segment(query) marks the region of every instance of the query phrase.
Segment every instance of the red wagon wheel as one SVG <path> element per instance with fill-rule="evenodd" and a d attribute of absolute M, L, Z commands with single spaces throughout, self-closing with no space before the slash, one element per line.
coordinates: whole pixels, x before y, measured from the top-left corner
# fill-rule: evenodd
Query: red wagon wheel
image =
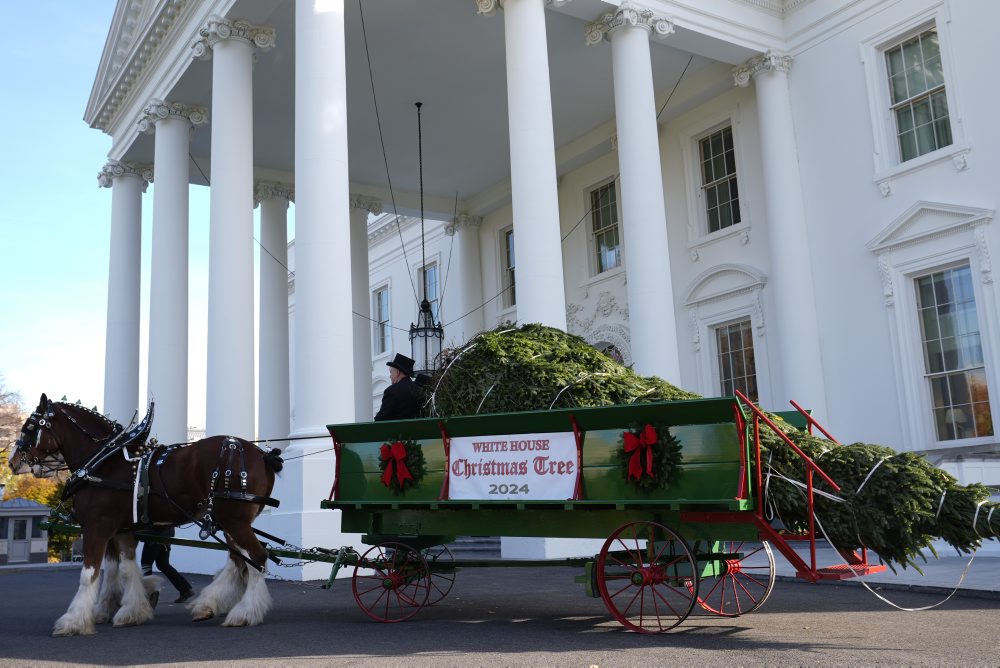
<path fill-rule="evenodd" d="M 362 555 L 354 569 L 352 587 L 355 599 L 364 613 L 376 621 L 385 622 L 398 622 L 412 617 L 427 601 L 431 588 L 430 573 L 426 562 L 419 552 L 402 543 L 387 542 L 374 546 Z"/>
<path fill-rule="evenodd" d="M 697 598 L 698 580 L 695 560 L 685 541 L 671 529 L 654 522 L 640 521 L 623 525 L 605 541 L 596 563 L 596 575 L 599 592 L 611 614 L 626 628 L 642 633 L 662 633 L 680 624 L 690 613 Z"/>
<path fill-rule="evenodd" d="M 430 574 L 430 591 L 425 606 L 433 605 L 445 598 L 453 586 L 457 573 L 454 564 L 454 557 L 446 545 L 442 544 L 423 550 L 422 555 L 428 566 Z"/>
<path fill-rule="evenodd" d="M 718 560 L 719 573 L 707 576 L 702 572 L 698 589 L 700 594 L 697 599 L 700 606 L 713 614 L 725 617 L 737 617 L 757 609 L 766 601 L 774 587 L 775 579 L 775 560 L 769 543 L 747 543 L 743 541 L 718 541 L 712 553 L 729 555 L 729 558 Z"/>

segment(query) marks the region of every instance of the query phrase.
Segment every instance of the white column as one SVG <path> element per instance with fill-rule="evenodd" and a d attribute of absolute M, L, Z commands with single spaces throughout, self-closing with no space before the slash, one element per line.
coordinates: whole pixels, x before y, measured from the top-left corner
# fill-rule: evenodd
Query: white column
<path fill-rule="evenodd" d="M 142 195 L 152 177 L 152 167 L 110 159 L 98 176 L 99 186 L 112 188 L 112 200 L 104 388 L 104 412 L 113 419 L 126 424 L 138 407 L 139 371 L 140 273 Z"/>
<path fill-rule="evenodd" d="M 350 232 L 344 0 L 295 0 L 295 163 L 296 197 L 294 365 L 294 394 L 293 437 L 324 436 L 326 424 L 352 422 L 355 417 L 353 307 Z M 272 495 L 281 499 L 281 507 L 257 519 L 262 529 L 281 536 L 298 545 L 352 545 L 362 548 L 358 537 L 340 534 L 340 512 L 318 509 L 318 501 L 330 494 L 336 464 L 329 437 L 315 440 L 294 440 L 286 450 L 286 465 Z M 329 565 L 307 564 L 288 573 L 305 579 L 326 578 L 329 573 Z"/>
<path fill-rule="evenodd" d="M 290 186 L 277 183 L 261 182 L 256 186 L 255 199 L 261 207 L 260 238 L 259 336 L 258 409 L 258 434 L 260 438 L 271 439 L 274 447 L 284 447 L 287 443 L 276 439 L 287 436 L 290 430 L 289 359 L 289 322 L 287 237 L 287 211 L 289 202 L 294 200 L 294 192 Z"/>
<path fill-rule="evenodd" d="M 519 323 L 539 323 L 566 330 L 566 314 L 551 98 L 545 18 L 545 0 L 504 0 L 502 4 L 504 16 L 513 223 L 518 285 L 525 287 L 517 293 L 517 319 Z M 498 0 L 477 0 L 481 13 L 489 14 L 495 11 Z"/>
<path fill-rule="evenodd" d="M 778 340 L 775 350 L 780 351 L 781 389 L 773 394 L 780 405 L 792 398 L 819 416 L 826 416 L 826 401 L 819 332 L 807 234 L 805 209 L 800 178 L 799 163 L 787 77 L 792 58 L 770 52 L 734 69 L 735 83 L 746 87 L 752 78 L 755 82 L 765 200 L 771 261 L 771 276 L 767 288 L 772 291 L 776 323 L 768 328 Z"/>
<path fill-rule="evenodd" d="M 189 166 L 188 147 L 192 127 L 208 122 L 206 109 L 175 102 L 152 100 L 145 108 L 138 127 L 145 132 L 154 132 L 154 169 L 156 176 L 153 199 L 153 222 L 150 272 L 148 369 L 147 380 L 148 396 L 157 403 L 152 434 L 162 443 L 178 443 L 187 441 L 188 319 L 188 248 Z"/>
<path fill-rule="evenodd" d="M 455 236 L 450 258 L 451 266 L 444 295 L 458 295 L 453 301 L 449 299 L 450 304 L 454 304 L 454 308 L 448 307 L 458 321 L 453 320 L 445 332 L 445 346 L 451 346 L 463 344 L 476 334 L 482 331 L 484 326 L 483 313 L 481 306 L 483 302 L 480 238 L 479 232 L 483 217 L 460 213 L 445 229 L 446 234 Z"/>
<path fill-rule="evenodd" d="M 252 439 L 254 430 L 253 213 L 253 103 L 252 72 L 254 47 L 268 48 L 274 44 L 274 30 L 213 16 L 199 32 L 201 37 L 194 45 L 194 57 L 213 59 L 212 90 L 213 127 L 211 141 L 211 172 L 207 346 L 206 435 L 231 434 Z"/>
<path fill-rule="evenodd" d="M 649 40 L 650 34 L 665 35 L 673 32 L 673 24 L 647 10 L 641 10 L 626 2 L 616 11 L 605 15 L 597 22 L 588 26 L 587 43 L 599 43 L 603 36 L 611 40 L 620 179 L 623 236 L 632 354 L 635 370 L 644 375 L 655 375 L 675 384 L 681 383 L 676 317 L 670 263 Z"/>
<path fill-rule="evenodd" d="M 367 227 L 369 213 L 382 214 L 382 202 L 375 198 L 351 194 L 350 203 L 350 235 L 353 339 L 354 349 L 354 388 L 355 422 L 371 421 L 373 417 L 372 374 L 372 347 L 371 299 L 369 281 L 368 234 Z"/>

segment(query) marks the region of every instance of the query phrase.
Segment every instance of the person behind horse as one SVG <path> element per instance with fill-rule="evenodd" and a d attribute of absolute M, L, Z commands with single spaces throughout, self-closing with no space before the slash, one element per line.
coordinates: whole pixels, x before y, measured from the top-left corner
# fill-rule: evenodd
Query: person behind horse
<path fill-rule="evenodd" d="M 419 411 L 424 399 L 422 389 L 412 379 L 414 372 L 414 360 L 401 354 L 396 354 L 393 360 L 386 363 L 390 368 L 390 375 L 391 385 L 384 391 L 380 409 L 373 419 L 376 421 L 406 419 L 419 417 Z"/>
<path fill-rule="evenodd" d="M 193 590 L 189 582 L 169 563 L 170 545 L 166 543 L 144 541 L 140 560 L 143 576 L 152 575 L 154 563 L 178 591 L 180 595 L 173 603 L 181 603 L 193 597 Z M 174 536 L 174 530 L 172 526 L 156 526 L 148 529 L 143 532 L 169 538 Z M 159 592 L 155 591 L 150 596 L 150 602 L 155 607 Z"/>

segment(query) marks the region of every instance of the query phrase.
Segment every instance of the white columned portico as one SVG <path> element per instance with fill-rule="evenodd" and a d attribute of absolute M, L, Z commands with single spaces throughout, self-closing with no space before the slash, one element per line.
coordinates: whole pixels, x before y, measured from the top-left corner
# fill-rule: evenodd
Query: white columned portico
<path fill-rule="evenodd" d="M 98 175 L 99 186 L 112 188 L 112 199 L 105 364 L 104 396 L 103 411 L 112 418 L 126 424 L 138 406 L 139 372 L 141 233 L 142 195 L 152 177 L 151 166 L 109 160 Z"/>
<path fill-rule="evenodd" d="M 261 182 L 256 185 L 254 199 L 260 206 L 260 252 L 258 398 L 258 438 L 270 439 L 275 447 L 284 447 L 288 443 L 279 440 L 290 432 L 289 332 L 287 209 L 290 201 L 294 201 L 294 192 L 291 186 L 272 182 Z"/>
<path fill-rule="evenodd" d="M 295 0 L 295 173 L 296 195 L 294 371 L 293 437 L 323 437 L 328 424 L 355 420 L 353 306 L 350 235 L 344 0 Z M 327 437 L 313 440 L 293 440 L 285 450 L 286 466 L 271 495 L 281 499 L 281 507 L 259 517 L 257 525 L 299 546 L 360 544 L 359 537 L 340 534 L 340 511 L 321 510 L 318 503 L 331 489 L 336 463 Z M 326 578 L 330 572 L 327 565 L 305 564 L 289 573 L 304 579 Z"/>
<path fill-rule="evenodd" d="M 212 60 L 212 106 L 214 119 L 211 141 L 211 172 L 207 348 L 206 435 L 231 434 L 252 439 L 254 432 L 253 221 L 253 97 L 252 77 L 254 48 L 268 49 L 274 44 L 274 29 L 213 16 L 199 32 L 200 38 L 193 46 L 194 57 Z"/>
<path fill-rule="evenodd" d="M 153 435 L 162 443 L 186 442 L 187 437 L 188 323 L 188 246 L 189 184 L 188 149 L 192 127 L 208 122 L 205 108 L 153 99 L 144 109 L 138 128 L 144 132 L 154 132 L 154 167 L 155 175 L 150 276 L 150 303 L 147 387 L 149 398 L 156 401 Z"/>
<path fill-rule="evenodd" d="M 819 339 L 820 335 L 815 304 L 816 299 L 809 256 L 805 211 L 787 75 L 791 65 L 791 57 L 769 52 L 733 69 L 736 86 L 747 86 L 752 78 L 755 82 L 765 200 L 771 261 L 771 279 L 767 286 L 774 291 L 775 325 L 768 328 L 779 338 L 775 350 L 780 351 L 782 387 L 773 395 L 780 405 L 792 398 L 819 416 L 826 416 L 827 409 Z"/>
<path fill-rule="evenodd" d="M 588 44 L 598 44 L 605 38 L 611 41 L 625 259 L 632 354 L 635 370 L 644 375 L 656 375 L 675 384 L 681 383 L 677 331 L 669 253 L 649 38 L 651 33 L 662 36 L 673 33 L 673 25 L 669 20 L 625 2 L 614 12 L 606 14 L 587 28 Z"/>
<path fill-rule="evenodd" d="M 519 323 L 539 323 L 565 330 L 567 326 L 559 214 L 551 97 L 545 17 L 546 0 L 476 0 L 481 14 L 493 14 L 499 4 L 503 9 L 504 19 L 509 128 L 512 210 L 518 285 L 526 287 L 517 294 L 517 319 Z"/>
<path fill-rule="evenodd" d="M 382 202 L 376 198 L 352 194 L 350 198 L 350 239 L 354 353 L 354 386 L 355 422 L 367 422 L 373 419 L 371 321 L 368 316 L 371 312 L 371 304 L 369 280 L 368 241 L 368 213 L 378 215 L 382 213 Z"/>
<path fill-rule="evenodd" d="M 446 346 L 462 344 L 484 329 L 483 309 L 477 307 L 483 304 L 480 240 L 479 232 L 483 217 L 466 214 L 460 214 L 445 227 L 445 233 L 456 238 L 450 257 L 454 274 L 454 288 L 458 293 L 455 310 L 456 317 L 462 318 L 449 324 L 449 331 L 445 332 Z"/>

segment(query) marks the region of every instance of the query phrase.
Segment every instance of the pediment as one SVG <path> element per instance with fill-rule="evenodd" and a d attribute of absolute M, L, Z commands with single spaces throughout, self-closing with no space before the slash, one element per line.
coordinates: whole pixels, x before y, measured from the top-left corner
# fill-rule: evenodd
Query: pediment
<path fill-rule="evenodd" d="M 866 245 L 870 250 L 877 253 L 887 250 L 912 244 L 948 233 L 990 222 L 994 216 L 995 210 L 932 202 L 918 201 L 886 227 Z"/>
<path fill-rule="evenodd" d="M 714 300 L 748 291 L 762 287 L 766 282 L 766 276 L 754 268 L 744 265 L 729 264 L 717 266 L 701 274 L 693 280 L 686 294 L 685 304 L 689 306 Z"/>

